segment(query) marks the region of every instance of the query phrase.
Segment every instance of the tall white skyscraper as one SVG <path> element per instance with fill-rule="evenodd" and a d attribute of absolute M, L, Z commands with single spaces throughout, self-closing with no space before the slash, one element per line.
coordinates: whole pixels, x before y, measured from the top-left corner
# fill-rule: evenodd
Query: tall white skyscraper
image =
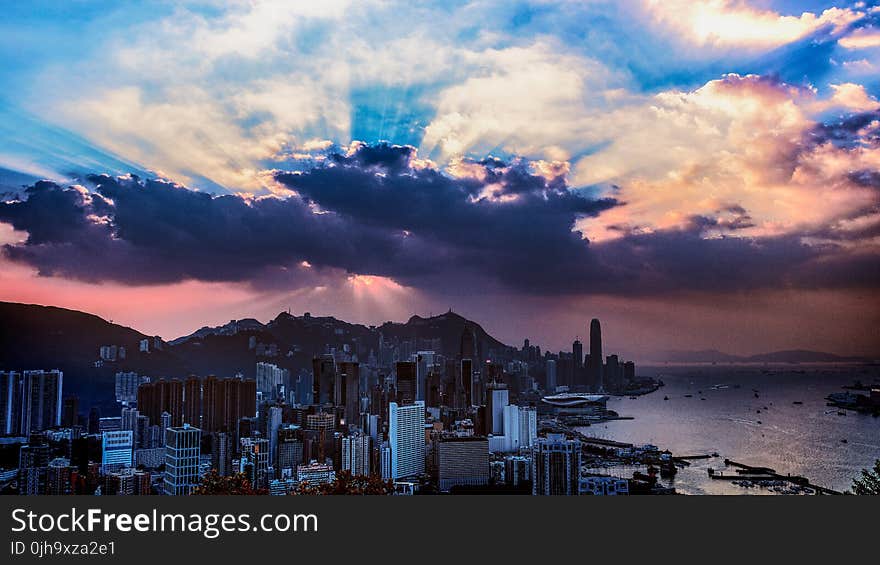
<path fill-rule="evenodd" d="M 165 431 L 166 452 L 165 461 L 164 490 L 167 495 L 188 495 L 199 482 L 200 440 L 200 430 L 187 424 L 180 427 L 168 427 Z"/>
<path fill-rule="evenodd" d="M 425 406 L 423 401 L 417 401 L 412 404 L 406 405 L 399 405 L 395 402 L 389 403 L 389 438 L 391 462 L 391 478 L 395 479 L 423 474 L 425 470 Z"/>

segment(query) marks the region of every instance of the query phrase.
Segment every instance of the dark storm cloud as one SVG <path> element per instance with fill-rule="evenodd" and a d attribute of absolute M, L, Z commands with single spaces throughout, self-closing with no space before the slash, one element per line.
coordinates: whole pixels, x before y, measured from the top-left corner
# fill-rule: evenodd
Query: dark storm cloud
<path fill-rule="evenodd" d="M 113 280 L 133 284 L 170 282 L 183 280 L 242 281 L 285 288 L 322 283 L 345 272 L 389 276 L 405 284 L 436 291 L 472 284 L 494 285 L 526 293 L 550 295 L 592 293 L 647 295 L 684 291 L 734 291 L 760 288 L 877 285 L 875 255 L 855 255 L 832 243 L 807 245 L 799 234 L 755 239 L 733 235 L 752 224 L 747 210 L 734 203 L 712 215 L 694 216 L 681 228 L 650 232 L 619 228 L 620 238 L 592 245 L 574 229 L 577 219 L 598 215 L 619 203 L 612 199 L 594 199 L 568 187 L 563 176 L 549 178 L 535 173 L 529 161 L 489 159 L 466 163 L 481 174 L 458 179 L 416 160 L 413 148 L 382 144 L 356 146 L 350 153 L 329 155 L 326 163 L 301 173 L 278 172 L 275 179 L 293 192 L 290 196 L 253 198 L 203 193 L 165 181 L 130 177 L 91 176 L 84 180 L 90 190 L 41 182 L 30 187 L 22 198 L 0 203 L 0 219 L 29 234 L 26 242 L 4 246 L 7 257 L 36 267 L 41 274 L 89 280 Z"/>

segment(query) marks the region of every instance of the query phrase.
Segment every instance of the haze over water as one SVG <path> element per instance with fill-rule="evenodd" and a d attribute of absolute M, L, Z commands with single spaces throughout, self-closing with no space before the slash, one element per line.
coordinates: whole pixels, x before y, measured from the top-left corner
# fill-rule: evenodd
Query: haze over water
<path fill-rule="evenodd" d="M 613 396 L 607 406 L 622 416 L 633 416 L 634 420 L 615 421 L 580 429 L 585 435 L 638 444 L 652 443 L 679 456 L 718 453 L 718 458 L 696 461 L 678 473 L 673 481 L 663 481 L 685 494 L 766 494 L 770 489 L 747 489 L 708 477 L 707 468 L 724 469 L 723 458 L 751 465 L 772 467 L 779 473 L 806 476 L 812 483 L 841 491 L 849 489 L 862 468 L 871 467 L 880 456 L 880 419 L 848 410 L 846 416 L 838 415 L 836 408 L 826 406 L 826 396 L 857 380 L 865 384 L 876 383 L 880 377 L 880 368 L 873 366 L 755 366 L 646 367 L 639 370 L 640 375 L 659 377 L 667 385 L 655 393 L 633 399 Z"/>

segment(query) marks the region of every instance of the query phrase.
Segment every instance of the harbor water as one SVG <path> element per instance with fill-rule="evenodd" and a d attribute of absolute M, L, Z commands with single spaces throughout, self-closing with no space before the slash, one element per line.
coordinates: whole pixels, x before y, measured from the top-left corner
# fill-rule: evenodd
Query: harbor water
<path fill-rule="evenodd" d="M 723 480 L 712 480 L 707 472 L 710 467 L 730 475 L 735 471 L 724 466 L 725 458 L 750 465 L 774 468 L 778 473 L 805 476 L 814 484 L 841 491 L 851 488 L 853 478 L 880 458 L 880 418 L 847 410 L 843 416 L 838 409 L 826 405 L 826 396 L 858 381 L 867 384 L 880 384 L 880 367 L 859 365 L 790 365 L 784 366 L 708 365 L 704 366 L 652 367 L 640 368 L 640 374 L 661 379 L 665 385 L 656 392 L 640 397 L 611 397 L 607 408 L 635 419 L 614 421 L 578 428 L 584 435 L 635 444 L 653 444 L 678 456 L 701 455 L 717 453 L 718 457 L 693 461 L 672 479 L 660 481 L 684 494 L 775 494 L 771 488 L 748 488 Z M 594 469 L 602 473 L 631 477 L 634 468 Z"/>

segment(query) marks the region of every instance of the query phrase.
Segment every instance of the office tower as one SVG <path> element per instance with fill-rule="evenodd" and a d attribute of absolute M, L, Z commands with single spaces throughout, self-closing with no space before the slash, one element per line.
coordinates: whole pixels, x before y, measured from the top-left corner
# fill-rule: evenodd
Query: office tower
<path fill-rule="evenodd" d="M 115 395 L 117 403 L 126 404 L 137 402 L 137 393 L 139 385 L 150 381 L 149 377 L 144 376 L 140 376 L 135 372 L 117 372 L 115 376 Z"/>
<path fill-rule="evenodd" d="M 277 432 L 278 452 L 277 458 L 275 462 L 275 466 L 278 476 L 283 479 L 293 478 L 297 467 L 304 462 L 304 444 L 302 440 L 301 427 L 289 424 L 281 427 Z"/>
<path fill-rule="evenodd" d="M 532 464 L 533 478 L 532 491 L 533 495 L 574 495 L 578 493 L 581 461 L 581 443 L 576 440 L 566 440 L 564 434 L 548 434 L 546 438 L 541 438 L 536 441 L 532 451 Z"/>
<path fill-rule="evenodd" d="M 583 367 L 584 358 L 583 353 L 583 345 L 577 338 L 573 343 L 572 347 L 572 351 L 574 363 L 574 367 L 576 371 L 580 372 Z"/>
<path fill-rule="evenodd" d="M 134 440 L 133 430 L 120 430 L 118 431 L 107 431 L 102 434 L 102 472 L 105 472 L 131 466 L 133 454 Z"/>
<path fill-rule="evenodd" d="M 550 359 L 545 363 L 546 385 L 546 391 L 553 394 L 556 390 L 557 384 L 557 364 L 556 360 Z"/>
<path fill-rule="evenodd" d="M 202 409 L 201 386 L 201 380 L 196 376 L 190 375 L 184 383 L 184 393 L 183 406 L 184 412 L 183 421 L 192 426 L 201 428 L 201 415 Z"/>
<path fill-rule="evenodd" d="M 389 440 L 391 464 L 390 474 L 392 479 L 414 476 L 423 474 L 425 470 L 425 433 L 424 429 L 425 417 L 424 403 L 419 401 L 409 405 L 401 405 L 395 402 L 389 403 Z"/>
<path fill-rule="evenodd" d="M 472 437 L 444 436 L 437 439 L 435 447 L 437 482 L 441 492 L 448 492 L 453 486 L 486 486 L 489 481 L 489 457 L 488 440 L 484 437 L 470 436 Z"/>
<path fill-rule="evenodd" d="M 334 405 L 343 408 L 344 422 L 346 426 L 359 424 L 360 406 L 360 377 L 359 364 L 354 362 L 343 362 L 338 364 L 338 371 L 334 389 L 335 398 Z"/>
<path fill-rule="evenodd" d="M 628 361 L 623 364 L 623 377 L 625 381 L 631 381 L 635 379 L 635 365 L 633 361 Z"/>
<path fill-rule="evenodd" d="M 241 438 L 240 443 L 241 455 L 239 472 L 244 473 L 249 479 L 255 488 L 268 488 L 269 480 L 272 478 L 269 476 L 270 460 L 269 455 L 269 443 L 267 439 L 263 438 Z"/>
<path fill-rule="evenodd" d="M 595 318 L 590 322 L 590 350 L 587 368 L 588 380 L 588 385 L 592 391 L 599 391 L 603 390 L 603 358 L 602 347 L 601 328 L 599 320 Z"/>
<path fill-rule="evenodd" d="M 79 415 L 78 411 L 79 405 L 79 401 L 78 396 L 71 395 L 69 396 L 65 396 L 63 400 L 62 407 L 61 426 L 66 427 L 72 427 L 78 424 Z"/>
<path fill-rule="evenodd" d="M 270 464 L 274 465 L 277 458 L 278 436 L 278 432 L 282 424 L 282 419 L 283 411 L 281 407 L 277 406 L 270 406 L 266 411 L 266 437 L 269 443 L 269 458 Z"/>
<path fill-rule="evenodd" d="M 333 403 L 334 399 L 334 388 L 336 377 L 336 371 L 335 360 L 332 355 L 324 355 L 313 359 L 313 368 L 314 402 L 322 406 Z"/>
<path fill-rule="evenodd" d="M 274 364 L 263 362 L 256 363 L 256 387 L 258 393 L 262 393 L 264 400 L 274 401 L 277 397 L 280 389 L 289 379 L 289 372 L 285 369 L 283 369 Z"/>
<path fill-rule="evenodd" d="M 40 438 L 33 437 L 28 445 L 21 446 L 19 453 L 19 473 L 18 477 L 19 487 L 19 494 L 28 495 L 44 494 L 46 490 L 46 479 L 51 447 Z"/>
<path fill-rule="evenodd" d="M 371 453 L 372 439 L 369 435 L 359 434 L 355 434 L 350 436 L 342 438 L 342 461 L 341 466 L 342 470 L 350 471 L 352 475 L 358 475 L 369 476 L 371 473 Z"/>
<path fill-rule="evenodd" d="M 71 466 L 69 458 L 55 458 L 48 463 L 46 474 L 46 495 L 67 495 L 72 493 L 72 475 L 75 471 L 75 468 Z"/>
<path fill-rule="evenodd" d="M 232 462 L 234 450 L 232 442 L 232 434 L 228 432 L 214 432 L 211 436 L 212 440 L 211 445 L 212 450 L 211 455 L 211 466 L 220 476 L 229 476 L 233 474 Z"/>
<path fill-rule="evenodd" d="M 495 435 L 504 435 L 504 408 L 509 405 L 509 396 L 507 386 L 502 384 L 489 384 L 487 390 L 486 416 L 487 422 L 486 429 L 487 433 Z"/>
<path fill-rule="evenodd" d="M 408 404 L 416 401 L 417 389 L 417 371 L 415 362 L 396 362 L 396 399 L 399 404 Z"/>
<path fill-rule="evenodd" d="M 187 424 L 180 426 L 168 427 L 165 432 L 165 459 L 164 492 L 168 495 L 188 495 L 199 482 L 200 441 L 201 435 L 200 430 Z"/>
<path fill-rule="evenodd" d="M 9 371 L 0 371 L 0 416 L 2 420 L 0 431 L 5 435 L 19 435 L 26 436 L 33 431 L 38 431 L 61 426 L 63 374 L 60 370 L 47 371 L 34 370 L 21 372 Z"/>

